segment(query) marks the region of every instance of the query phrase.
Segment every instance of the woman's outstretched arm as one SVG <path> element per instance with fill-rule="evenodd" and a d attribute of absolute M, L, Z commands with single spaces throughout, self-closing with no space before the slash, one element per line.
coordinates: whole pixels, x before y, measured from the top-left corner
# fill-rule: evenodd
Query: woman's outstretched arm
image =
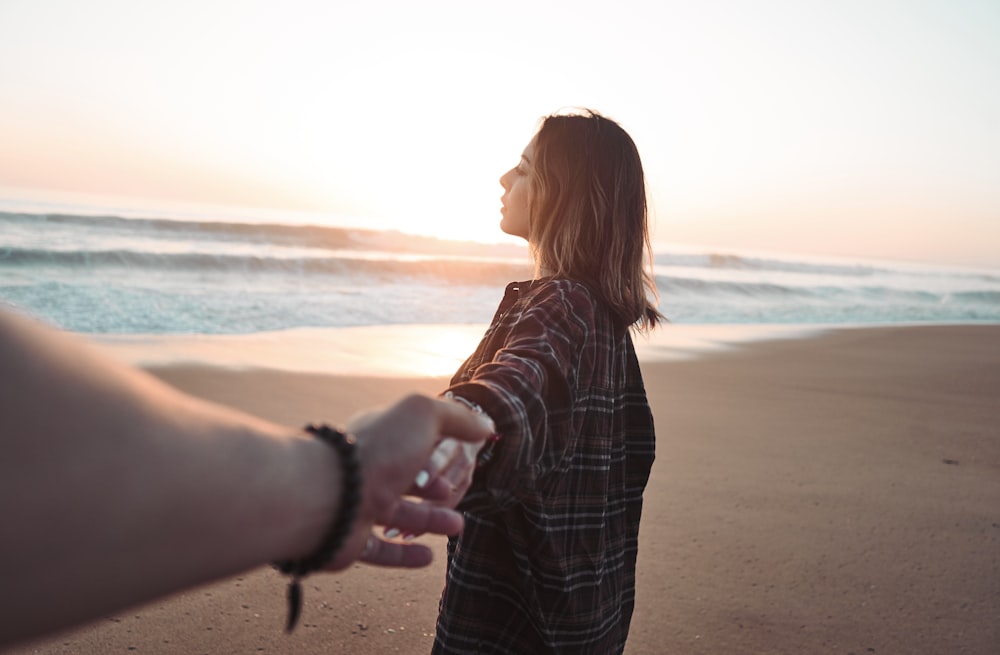
<path fill-rule="evenodd" d="M 79 340 L 0 309 L 0 521 L 3 537 L 0 541 L 0 645 L 69 626 L 138 603 L 283 558 L 296 558 L 313 552 L 336 514 L 340 503 L 342 466 L 334 449 L 292 427 L 282 426 L 184 395 L 140 371 L 115 362 Z M 401 494 L 421 492 L 412 483 L 436 443 L 445 435 L 472 442 L 486 439 L 491 427 L 460 405 L 412 395 L 347 427 L 355 432 L 363 483 L 359 513 L 349 537 L 330 568 L 343 568 L 362 554 L 369 563 L 398 566 L 421 566 L 431 561 L 427 547 L 371 540 L 372 524 L 408 524 L 412 532 L 454 533 L 461 528 L 461 515 L 438 508 L 401 501 Z"/>

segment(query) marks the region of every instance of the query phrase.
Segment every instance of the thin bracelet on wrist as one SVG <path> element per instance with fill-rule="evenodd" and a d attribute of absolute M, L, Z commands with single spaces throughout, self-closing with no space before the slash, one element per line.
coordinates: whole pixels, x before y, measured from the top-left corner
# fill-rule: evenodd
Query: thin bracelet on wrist
<path fill-rule="evenodd" d="M 482 468 L 493 458 L 495 446 L 500 439 L 500 435 L 494 431 L 488 438 L 486 443 L 478 452 L 476 462 L 476 469 Z M 486 417 L 495 426 L 495 422 L 492 418 L 480 405 L 449 390 L 444 393 L 444 397 L 450 400 L 460 403 L 475 413 Z"/>

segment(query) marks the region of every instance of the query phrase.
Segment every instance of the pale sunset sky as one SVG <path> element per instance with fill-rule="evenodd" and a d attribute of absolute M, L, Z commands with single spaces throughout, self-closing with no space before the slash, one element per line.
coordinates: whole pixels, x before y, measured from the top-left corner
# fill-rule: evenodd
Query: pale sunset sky
<path fill-rule="evenodd" d="M 367 2 L 207 0 L 136 1 L 0 0 L 0 199 L 123 198 L 137 205 L 217 205 L 315 212 L 348 223 L 461 239 L 499 240 L 499 176 L 515 162 L 542 115 L 571 105 L 591 107 L 621 122 L 636 140 L 646 168 L 658 243 L 705 245 L 726 249 L 891 259 L 1000 268 L 1000 0 L 565 1 L 513 0 L 505 2 L 372 0 Z"/>

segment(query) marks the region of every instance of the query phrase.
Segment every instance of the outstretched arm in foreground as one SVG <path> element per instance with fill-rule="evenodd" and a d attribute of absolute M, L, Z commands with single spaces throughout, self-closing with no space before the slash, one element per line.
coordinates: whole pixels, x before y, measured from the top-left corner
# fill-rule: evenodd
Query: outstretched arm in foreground
<path fill-rule="evenodd" d="M 0 521 L 3 537 L 0 541 L 0 645 L 95 618 L 124 607 L 280 559 L 304 556 L 316 548 L 339 508 L 342 468 L 334 449 L 292 427 L 281 426 L 184 395 L 140 371 L 115 362 L 78 339 L 0 310 Z M 491 427 L 459 405 L 414 395 L 347 427 L 355 431 L 363 480 L 362 499 L 352 532 L 330 568 L 344 568 L 365 550 L 364 562 L 397 566 L 422 566 L 431 560 L 425 546 L 378 541 L 371 537 L 373 523 L 406 526 L 410 532 L 455 533 L 461 528 L 461 516 L 443 509 L 401 501 L 401 494 L 422 492 L 412 482 L 436 444 L 445 435 L 472 442 L 486 438 Z"/>

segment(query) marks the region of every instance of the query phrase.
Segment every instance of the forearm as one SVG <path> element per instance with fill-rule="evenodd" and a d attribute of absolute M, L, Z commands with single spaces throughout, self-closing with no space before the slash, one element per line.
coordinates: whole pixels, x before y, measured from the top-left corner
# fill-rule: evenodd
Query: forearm
<path fill-rule="evenodd" d="M 123 607 L 279 559 L 295 559 L 315 552 L 341 508 L 343 465 L 333 448 L 292 428 L 280 426 L 181 394 L 146 374 L 110 360 L 81 341 L 0 311 L 0 436 L 0 516 L 4 531 L 0 546 L 0 645 L 97 617 Z M 411 394 L 386 408 L 357 417 L 346 426 L 358 437 L 353 452 L 360 470 L 359 501 L 347 537 L 325 569 L 342 569 L 358 559 L 377 565 L 411 567 L 428 565 L 432 554 L 426 546 L 372 540 L 372 525 L 390 523 L 412 533 L 454 534 L 461 529 L 462 515 L 448 510 L 401 500 L 403 494 L 425 495 L 412 482 L 435 445 L 445 435 L 470 443 L 481 443 L 493 429 L 488 422 L 457 404 Z"/>
<path fill-rule="evenodd" d="M 0 460 L 0 508 L 5 536 L 0 542 L 0 575 L 5 588 L 0 601 L 3 624 L 21 635 L 83 619 L 274 560 L 303 554 L 313 548 L 336 510 L 340 486 L 335 456 L 326 446 L 282 427 L 186 397 L 143 374 L 114 364 L 63 335 L 31 331 L 21 320 L 0 316 L 4 339 L 0 356 L 5 370 L 0 385 L 0 413 L 3 417 L 4 453 Z"/>

